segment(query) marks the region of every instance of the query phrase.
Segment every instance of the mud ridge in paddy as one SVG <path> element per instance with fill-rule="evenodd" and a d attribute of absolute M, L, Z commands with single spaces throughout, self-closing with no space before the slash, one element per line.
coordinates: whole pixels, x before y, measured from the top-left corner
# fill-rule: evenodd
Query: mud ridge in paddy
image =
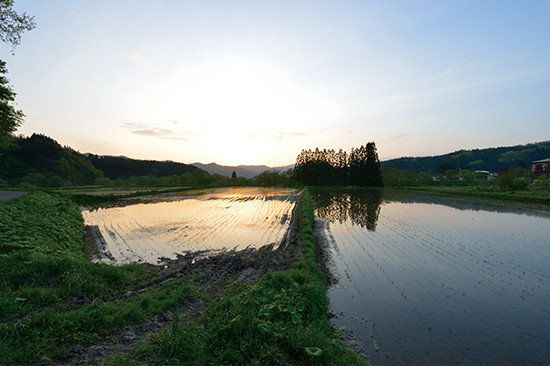
<path fill-rule="evenodd" d="M 333 258 L 334 252 L 338 253 L 338 249 L 334 239 L 330 231 L 329 225 L 325 220 L 315 219 L 313 225 L 314 235 L 317 242 L 317 256 L 326 279 L 328 288 L 338 285 L 340 279 L 340 275 L 336 270 L 336 265 Z M 353 331 L 344 327 L 337 329 L 343 332 L 342 338 L 348 349 L 350 349 L 360 357 L 366 359 L 367 357 L 366 351 L 362 345 L 362 340 L 354 335 Z M 330 319 L 337 319 L 345 314 L 342 313 L 336 314 L 330 310 L 328 315 Z"/>
<path fill-rule="evenodd" d="M 327 286 L 329 287 L 339 283 L 339 276 L 335 269 L 336 268 L 331 250 L 331 248 L 335 248 L 334 239 L 330 232 L 329 227 L 327 222 L 319 219 L 315 219 L 313 225 L 314 235 L 317 242 L 317 255 L 323 271 L 327 280 Z"/>
<path fill-rule="evenodd" d="M 191 296 L 179 304 L 175 312 L 172 310 L 156 316 L 141 324 L 127 326 L 114 332 L 106 338 L 92 344 L 84 345 L 74 345 L 69 352 L 53 362 L 63 364 L 77 363 L 94 364 L 102 364 L 107 358 L 130 352 L 139 342 L 148 341 L 155 334 L 172 324 L 175 315 L 180 319 L 180 324 L 186 324 L 199 316 L 212 303 L 227 295 L 228 285 L 234 280 L 246 285 L 252 285 L 268 271 L 283 271 L 289 269 L 294 259 L 302 254 L 297 239 L 300 228 L 299 220 L 294 220 L 295 216 L 293 211 L 293 220 L 282 244 L 275 243 L 256 249 L 247 249 L 240 251 L 231 251 L 212 256 L 201 256 L 205 253 L 192 253 L 181 255 L 176 259 L 163 261 L 161 265 L 144 264 L 149 275 L 140 282 L 126 287 L 117 295 L 103 300 L 117 302 L 128 297 L 138 295 L 168 282 L 189 276 L 193 276 L 190 282 L 198 288 L 199 292 L 208 294 L 207 301 L 197 295 Z M 105 245 L 98 233 L 97 228 L 87 227 L 84 236 L 84 241 L 91 258 L 96 260 L 110 257 Z M 91 299 L 76 299 L 66 307 L 77 308 L 91 302 Z"/>

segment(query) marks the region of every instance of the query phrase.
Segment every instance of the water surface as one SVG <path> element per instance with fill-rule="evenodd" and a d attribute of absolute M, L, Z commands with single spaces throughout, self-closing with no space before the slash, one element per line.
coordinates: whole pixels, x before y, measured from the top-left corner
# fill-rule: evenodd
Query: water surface
<path fill-rule="evenodd" d="M 329 289 L 332 309 L 338 316 L 334 321 L 336 327 L 345 327 L 359 338 L 365 352 L 376 364 L 537 364 L 550 363 L 550 213 L 523 206 L 498 204 L 459 198 L 449 198 L 426 194 L 383 193 L 379 191 L 350 193 L 313 191 L 317 219 L 326 238 L 337 283 Z"/>
<path fill-rule="evenodd" d="M 157 263 L 166 258 L 175 258 L 179 254 L 193 253 L 212 254 L 230 250 L 239 250 L 272 244 L 276 246 L 283 240 L 291 219 L 293 209 L 299 197 L 300 191 L 292 189 L 237 188 L 221 188 L 146 197 L 110 207 L 82 211 L 86 225 L 97 226 L 107 244 L 107 248 L 117 263 L 142 262 Z"/>

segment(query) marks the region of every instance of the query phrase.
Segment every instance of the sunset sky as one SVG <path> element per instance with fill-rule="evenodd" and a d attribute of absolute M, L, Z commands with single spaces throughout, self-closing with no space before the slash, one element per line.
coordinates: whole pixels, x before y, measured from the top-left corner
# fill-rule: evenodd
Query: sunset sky
<path fill-rule="evenodd" d="M 17 94 L 18 106 L 27 116 L 18 134 L 42 133 L 81 152 L 128 156 L 132 158 L 226 164 L 264 164 L 272 166 L 291 165 L 302 148 L 350 148 L 375 140 L 381 160 L 404 156 L 439 155 L 457 150 L 522 144 L 550 140 L 550 1 L 484 1 L 265 1 L 97 0 L 16 0 L 15 9 L 35 16 L 37 27 L 24 35 L 13 56 L 8 45 L 1 44 L 0 58 L 7 62 L 8 77 Z"/>

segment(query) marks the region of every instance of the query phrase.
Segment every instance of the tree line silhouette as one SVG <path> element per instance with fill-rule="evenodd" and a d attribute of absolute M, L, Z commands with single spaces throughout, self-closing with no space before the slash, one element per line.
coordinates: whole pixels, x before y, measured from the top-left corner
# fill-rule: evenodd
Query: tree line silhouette
<path fill-rule="evenodd" d="M 349 154 L 341 149 L 337 152 L 334 150 L 320 149 L 310 150 L 303 150 L 297 157 L 294 170 L 294 177 L 297 182 L 305 185 L 318 186 L 356 186 L 379 187 L 383 187 L 382 175 L 377 150 L 374 142 L 370 142 L 363 146 L 363 145 L 358 148 L 352 148 Z"/>
<path fill-rule="evenodd" d="M 252 178 L 237 177 L 236 171 L 233 178 L 216 174 L 211 174 L 192 165 L 168 161 L 155 161 L 132 159 L 124 157 L 102 156 L 91 154 L 82 154 L 67 146 L 62 146 L 52 138 L 41 134 L 34 134 L 29 137 L 11 136 L 9 145 L 0 146 L 0 188 L 15 187 L 22 189 L 30 189 L 40 187 L 66 187 L 78 185 L 93 185 L 105 187 L 161 187 L 194 186 L 204 187 L 213 186 L 295 186 L 291 169 L 285 172 L 265 171 Z"/>

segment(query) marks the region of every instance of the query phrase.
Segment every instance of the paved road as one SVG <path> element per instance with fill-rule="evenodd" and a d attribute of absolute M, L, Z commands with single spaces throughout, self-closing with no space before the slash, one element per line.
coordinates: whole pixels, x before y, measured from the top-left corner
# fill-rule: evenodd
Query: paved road
<path fill-rule="evenodd" d="M 14 198 L 19 197 L 25 194 L 26 194 L 26 192 L 14 191 L 4 191 L 0 190 L 0 201 L 7 200 Z"/>

